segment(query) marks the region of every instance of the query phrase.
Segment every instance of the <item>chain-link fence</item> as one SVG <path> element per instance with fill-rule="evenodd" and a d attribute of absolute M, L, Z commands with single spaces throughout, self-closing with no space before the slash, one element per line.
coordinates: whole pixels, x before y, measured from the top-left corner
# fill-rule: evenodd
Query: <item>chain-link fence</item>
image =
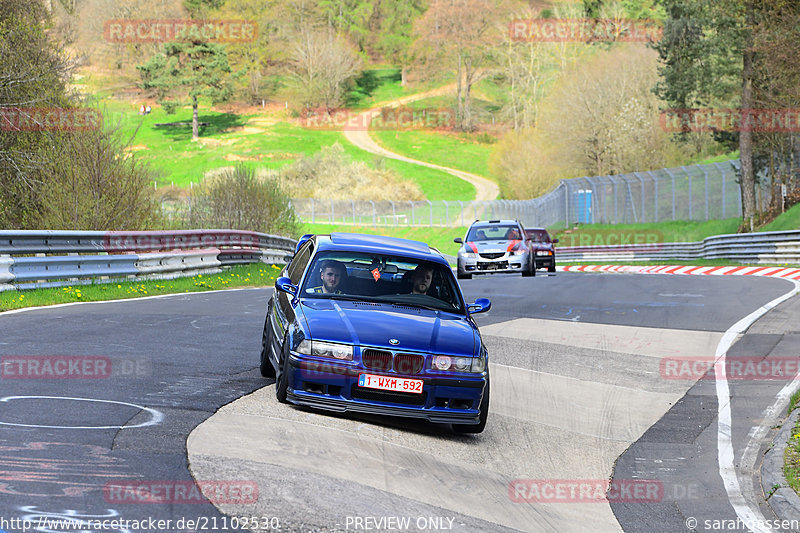
<path fill-rule="evenodd" d="M 585 177 L 562 180 L 557 187 L 543 197 L 527 200 L 462 201 L 377 201 L 293 199 L 293 208 L 303 222 L 367 226 L 466 226 L 476 219 L 518 219 L 527 227 L 566 225 L 577 223 L 603 223 L 610 224 L 660 222 L 674 220 L 705 220 L 741 217 L 741 194 L 737 176 L 739 160 L 610 176 Z M 767 179 L 759 179 L 757 199 L 762 209 L 768 207 L 771 197 Z"/>

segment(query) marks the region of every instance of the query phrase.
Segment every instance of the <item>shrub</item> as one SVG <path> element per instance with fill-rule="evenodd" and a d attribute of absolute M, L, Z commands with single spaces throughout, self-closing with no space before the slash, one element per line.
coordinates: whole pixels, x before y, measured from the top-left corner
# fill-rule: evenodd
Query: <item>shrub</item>
<path fill-rule="evenodd" d="M 192 191 L 190 220 L 193 227 L 235 229 L 255 231 L 272 234 L 295 235 L 298 229 L 297 219 L 291 206 L 289 197 L 273 177 L 256 177 L 254 170 L 240 163 L 235 167 L 226 169 L 217 175 L 206 179 Z"/>

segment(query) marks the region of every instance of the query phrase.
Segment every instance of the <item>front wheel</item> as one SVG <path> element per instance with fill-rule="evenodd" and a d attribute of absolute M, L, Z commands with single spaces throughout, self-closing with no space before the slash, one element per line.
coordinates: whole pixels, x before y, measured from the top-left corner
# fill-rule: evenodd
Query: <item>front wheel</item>
<path fill-rule="evenodd" d="M 552 272 L 551 273 L 556 271 L 556 267 L 555 262 L 553 262 L 549 265 L 548 270 L 548 272 Z"/>
<path fill-rule="evenodd" d="M 479 422 L 476 424 L 453 424 L 452 428 L 455 433 L 479 433 L 483 432 L 488 418 L 490 389 L 490 383 L 487 376 L 486 388 L 480 404 Z"/>
<path fill-rule="evenodd" d="M 288 385 L 289 359 L 288 350 L 285 349 L 286 345 L 286 340 L 282 351 L 282 360 L 280 363 L 280 372 L 276 379 L 276 399 L 281 403 L 288 403 L 287 399 Z"/>
<path fill-rule="evenodd" d="M 272 330 L 270 322 L 270 316 L 271 306 L 268 306 L 268 310 L 263 333 L 262 336 L 262 348 L 260 358 L 260 372 L 263 377 L 268 378 L 276 378 L 276 373 L 269 356 L 272 347 Z"/>
<path fill-rule="evenodd" d="M 460 273 L 457 273 L 457 279 L 472 279 L 472 274 L 462 273 L 458 272 Z"/>
<path fill-rule="evenodd" d="M 535 259 L 531 259 L 530 264 L 528 270 L 523 270 L 522 272 L 522 276 L 525 277 L 532 277 L 536 275 L 536 264 Z"/>

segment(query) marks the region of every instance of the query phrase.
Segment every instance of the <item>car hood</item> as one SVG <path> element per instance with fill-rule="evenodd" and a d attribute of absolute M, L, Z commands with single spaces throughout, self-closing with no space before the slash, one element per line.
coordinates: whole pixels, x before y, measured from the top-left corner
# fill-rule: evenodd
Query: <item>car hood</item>
<path fill-rule="evenodd" d="M 469 241 L 464 244 L 464 251 L 476 253 L 498 253 L 510 251 L 514 247 L 522 241 L 519 240 L 496 240 L 492 241 Z"/>
<path fill-rule="evenodd" d="M 319 340 L 388 348 L 394 350 L 404 350 L 470 356 L 476 354 L 476 332 L 466 317 L 453 314 L 412 307 L 380 303 L 322 299 L 304 299 L 301 304 L 302 312 L 310 335 L 313 340 Z M 395 345 L 389 344 L 389 339 L 396 339 L 400 342 Z"/>

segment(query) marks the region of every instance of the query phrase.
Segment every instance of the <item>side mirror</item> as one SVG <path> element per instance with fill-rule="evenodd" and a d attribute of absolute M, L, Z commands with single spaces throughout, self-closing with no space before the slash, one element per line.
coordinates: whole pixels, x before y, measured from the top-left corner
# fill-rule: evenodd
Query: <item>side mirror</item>
<path fill-rule="evenodd" d="M 473 303 L 468 305 L 468 311 L 472 314 L 487 312 L 491 309 L 491 303 L 489 299 L 485 298 L 479 298 Z"/>
<path fill-rule="evenodd" d="M 453 240 L 454 243 L 463 244 L 463 242 L 464 242 L 462 238 L 459 237 L 454 239 Z"/>
<path fill-rule="evenodd" d="M 294 254 L 296 254 L 299 250 L 308 240 L 314 236 L 314 234 L 304 234 L 298 241 L 295 250 Z"/>
<path fill-rule="evenodd" d="M 555 239 L 554 239 L 551 241 L 555 244 L 559 243 L 559 239 L 557 238 Z"/>
<path fill-rule="evenodd" d="M 283 276 L 277 279 L 275 283 L 275 287 L 276 289 L 289 294 L 296 297 L 298 292 L 298 287 L 292 283 L 290 278 Z"/>

